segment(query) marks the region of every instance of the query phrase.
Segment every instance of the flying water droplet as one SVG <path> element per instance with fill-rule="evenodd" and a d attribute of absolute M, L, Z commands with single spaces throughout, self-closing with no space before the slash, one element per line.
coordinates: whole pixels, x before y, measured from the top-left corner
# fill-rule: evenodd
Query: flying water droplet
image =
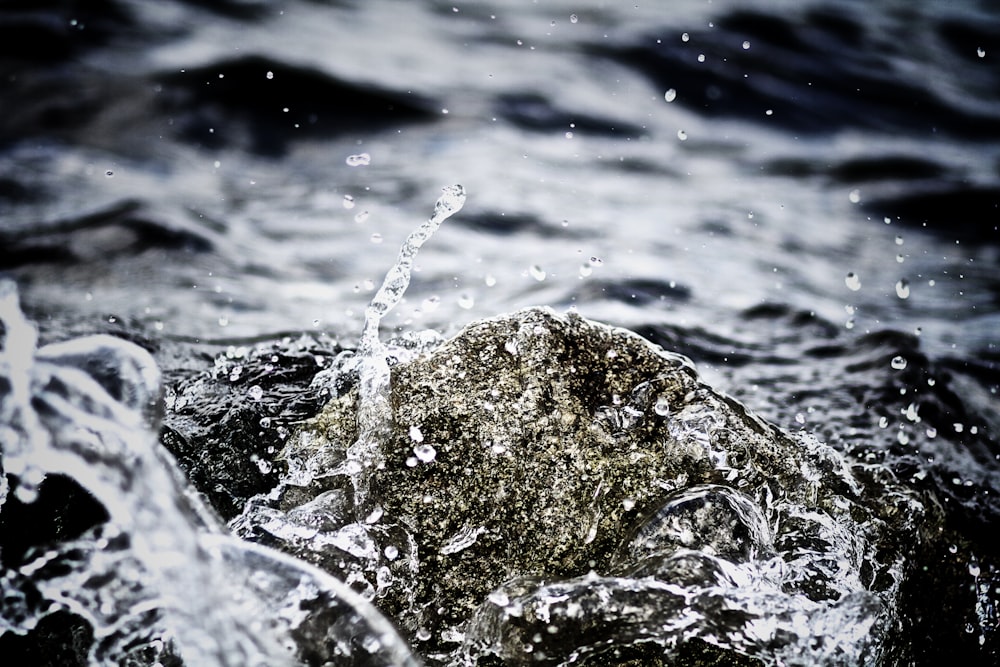
<path fill-rule="evenodd" d="M 354 208 L 356 204 L 353 196 L 348 194 L 349 195 L 344 195 L 342 204 L 345 209 L 349 210 Z"/>
<path fill-rule="evenodd" d="M 535 280 L 540 282 L 545 280 L 547 275 L 545 271 L 537 264 L 529 266 L 529 275 Z"/>
<path fill-rule="evenodd" d="M 896 283 L 895 288 L 897 296 L 901 299 L 907 299 L 910 295 L 910 290 L 908 281 L 904 279 L 901 279 Z"/>
<path fill-rule="evenodd" d="M 890 363 L 891 367 L 896 370 L 901 370 L 905 369 L 907 365 L 907 360 L 903 357 L 898 355 L 893 357 Z"/>
<path fill-rule="evenodd" d="M 977 49 L 977 56 L 980 58 L 984 58 L 986 54 L 986 52 L 984 48 L 980 47 L 978 48 Z"/>
<path fill-rule="evenodd" d="M 845 283 L 848 288 L 853 291 L 858 291 L 861 287 L 861 281 L 859 275 L 853 272 L 849 272 L 845 278 Z"/>
<path fill-rule="evenodd" d="M 674 101 L 677 96 L 677 92 L 674 88 L 670 88 L 665 92 L 664 97 L 665 101 L 669 103 Z"/>
<path fill-rule="evenodd" d="M 369 153 L 352 154 L 346 158 L 346 164 L 353 167 L 370 165 L 371 157 Z"/>

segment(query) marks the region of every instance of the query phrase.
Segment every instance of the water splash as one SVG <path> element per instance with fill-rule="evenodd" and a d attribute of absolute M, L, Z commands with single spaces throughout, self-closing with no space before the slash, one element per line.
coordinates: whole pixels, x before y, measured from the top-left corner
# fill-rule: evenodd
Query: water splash
<path fill-rule="evenodd" d="M 384 462 L 380 446 L 392 433 L 392 418 L 390 400 L 390 371 L 387 349 L 378 336 L 382 319 L 401 299 L 410 282 L 413 262 L 420 248 L 446 219 L 461 209 L 466 199 L 464 188 L 457 184 L 443 188 L 443 193 L 436 203 L 433 214 L 407 237 L 400 249 L 397 260 L 387 273 L 381 286 L 365 311 L 365 321 L 358 348 L 359 395 L 357 420 L 358 438 L 348 449 L 342 470 L 351 475 L 355 488 L 357 507 L 364 506 L 368 493 L 368 471 L 382 467 Z"/>
<path fill-rule="evenodd" d="M 56 474 L 75 481 L 103 505 L 109 519 L 78 537 L 26 555 L 25 562 L 0 576 L 0 633 L 26 634 L 48 615 L 65 608 L 86 620 L 93 627 L 95 640 L 88 660 L 97 666 L 127 663 L 131 651 L 162 637 L 175 647 L 186 664 L 226 667 L 240 665 L 296 665 L 305 655 L 318 656 L 332 664 L 416 664 L 405 644 L 374 608 L 334 578 L 281 554 L 231 538 L 211 512 L 201 504 L 155 436 L 160 403 L 159 370 L 149 353 L 131 343 L 109 336 L 92 336 L 36 349 L 38 334 L 19 309 L 15 285 L 0 281 L 0 441 L 4 472 L 14 479 L 14 494 L 23 504 L 36 501 L 44 478 Z M 0 496 L 0 511 L 7 510 L 8 488 Z"/>

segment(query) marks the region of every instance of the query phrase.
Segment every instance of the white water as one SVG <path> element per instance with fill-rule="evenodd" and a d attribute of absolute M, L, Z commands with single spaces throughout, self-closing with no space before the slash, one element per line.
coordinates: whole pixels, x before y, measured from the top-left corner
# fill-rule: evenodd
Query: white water
<path fill-rule="evenodd" d="M 358 660 L 365 664 L 415 664 L 405 644 L 381 615 L 340 581 L 293 558 L 230 538 L 211 513 L 195 499 L 172 461 L 156 441 L 154 425 L 145 421 L 148 406 L 158 399 L 158 370 L 148 353 L 130 343 L 104 335 L 36 349 L 36 332 L 20 311 L 14 286 L 0 282 L 0 331 L 4 332 L 0 371 L 12 387 L 0 404 L 4 470 L 18 478 L 16 493 L 23 502 L 33 502 L 46 475 L 62 474 L 76 481 L 106 507 L 111 521 L 39 555 L 1 582 L 5 591 L 2 631 L 26 633 L 45 615 L 64 608 L 81 616 L 93 626 L 96 640 L 89 656 L 93 665 L 118 665 L 131 647 L 162 637 L 172 641 L 186 664 L 224 667 L 295 665 L 304 641 L 294 636 L 319 622 L 324 628 L 309 650 L 335 662 Z M 111 372 L 115 388 L 104 385 L 87 371 Z M 37 590 L 49 604 L 31 606 L 27 586 Z M 122 394 L 121 402 L 108 391 Z"/>
<path fill-rule="evenodd" d="M 436 203 L 433 214 L 407 237 L 401 247 L 396 262 L 388 271 L 381 286 L 365 311 L 365 321 L 359 344 L 358 355 L 359 391 L 357 421 L 359 438 L 347 449 L 347 460 L 341 470 L 351 475 L 355 490 L 355 503 L 358 508 L 365 506 L 368 492 L 368 476 L 372 468 L 381 468 L 384 464 L 380 444 L 391 434 L 392 416 L 390 401 L 390 368 L 386 349 L 379 336 L 381 320 L 402 298 L 410 282 L 413 263 L 418 251 L 448 217 L 459 211 L 465 203 L 466 195 L 462 186 L 457 184 L 443 188 L 443 193 Z"/>

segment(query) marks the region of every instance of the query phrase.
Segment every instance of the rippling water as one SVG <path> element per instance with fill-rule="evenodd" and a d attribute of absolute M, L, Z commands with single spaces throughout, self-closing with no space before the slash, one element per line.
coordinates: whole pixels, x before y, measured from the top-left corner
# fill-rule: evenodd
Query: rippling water
<path fill-rule="evenodd" d="M 259 488 L 211 479 L 198 465 L 198 436 L 218 437 L 181 414 L 174 389 L 215 365 L 228 378 L 258 341 L 276 358 L 264 388 L 285 400 L 286 410 L 270 416 L 285 433 L 318 408 L 303 362 L 355 346 L 366 308 L 404 237 L 422 220 L 444 184 L 462 183 L 469 201 L 421 252 L 406 300 L 383 322 L 384 329 L 454 333 L 470 322 L 531 305 L 547 305 L 634 330 L 664 348 L 690 356 L 705 379 L 786 430 L 811 432 L 855 462 L 896 478 L 942 505 L 951 539 L 918 555 L 945 583 L 905 593 L 912 661 L 929 665 L 953 654 L 984 663 L 997 659 L 997 552 L 990 539 L 1000 518 L 997 429 L 1000 178 L 1000 22 L 989 2 L 821 2 L 537 3 L 226 1 L 216 3 L 103 1 L 95 3 L 10 3 L 0 11 L 0 274 L 17 282 L 22 307 L 39 326 L 42 344 L 100 331 L 137 341 L 153 353 L 167 380 L 166 443 L 217 511 L 229 520 Z M 30 535 L 10 510 L 3 512 L 3 566 L 12 572 L 26 549 L 66 535 Z M 255 443 L 261 457 L 281 441 Z"/>

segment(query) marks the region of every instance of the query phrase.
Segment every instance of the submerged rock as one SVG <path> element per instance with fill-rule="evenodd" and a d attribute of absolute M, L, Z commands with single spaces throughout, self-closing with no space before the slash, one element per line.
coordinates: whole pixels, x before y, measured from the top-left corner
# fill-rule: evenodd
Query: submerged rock
<path fill-rule="evenodd" d="M 667 661 L 694 655 L 805 664 L 857 664 L 874 661 L 885 650 L 883 634 L 892 620 L 911 533 L 929 519 L 925 506 L 891 480 L 858 479 L 840 455 L 806 436 L 788 435 L 702 383 L 690 362 L 624 330 L 538 307 L 476 323 L 428 352 L 406 355 L 392 368 L 392 427 L 378 469 L 365 471 L 375 505 L 354 509 L 353 554 L 333 539 L 322 558 L 301 543 L 285 539 L 285 547 L 324 563 L 373 596 L 433 662 L 561 663 L 583 659 L 660 655 Z M 345 390 L 285 448 L 290 468 L 314 471 L 273 495 L 274 507 L 236 523 L 247 534 L 283 535 L 275 512 L 286 511 L 286 526 L 300 525 L 313 497 L 350 486 L 341 473 L 317 474 L 317 460 L 340 473 L 357 434 L 357 383 L 344 380 L 358 364 L 345 363 L 338 384 Z"/>

